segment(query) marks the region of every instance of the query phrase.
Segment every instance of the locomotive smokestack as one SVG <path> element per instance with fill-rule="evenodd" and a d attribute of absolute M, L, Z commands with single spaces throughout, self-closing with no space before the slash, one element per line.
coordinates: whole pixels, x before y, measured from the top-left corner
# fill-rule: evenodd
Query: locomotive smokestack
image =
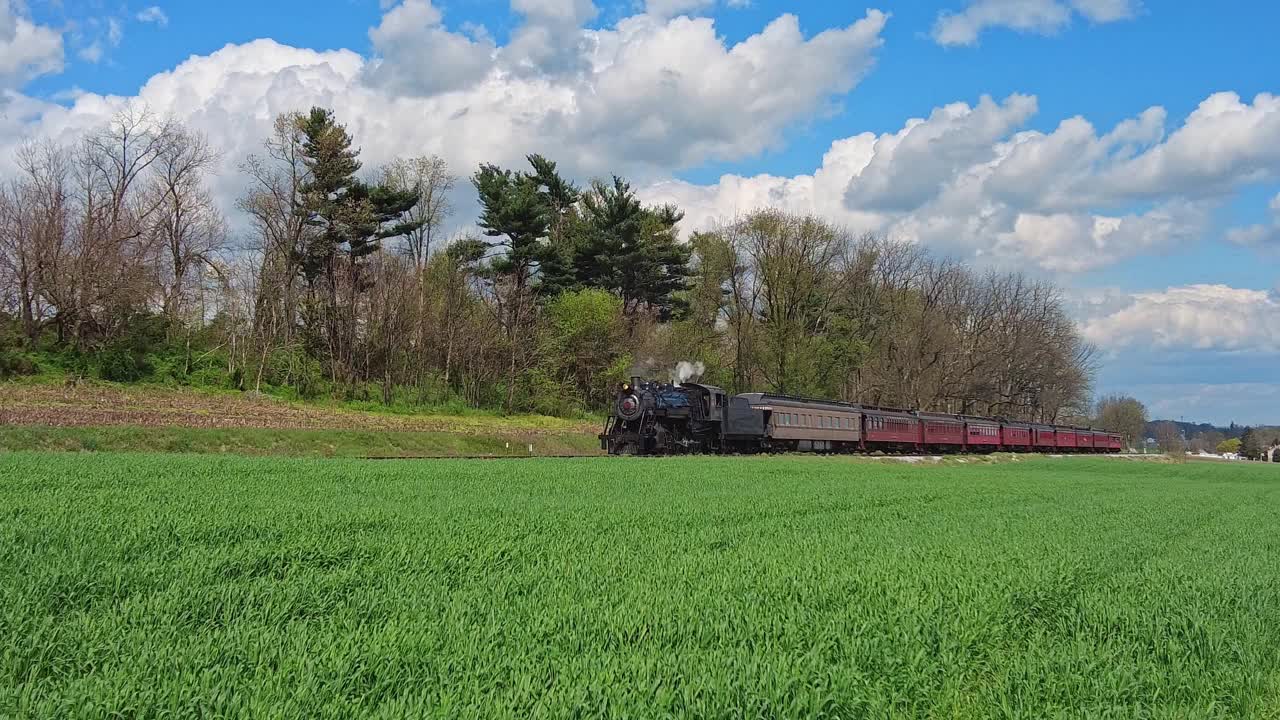
<path fill-rule="evenodd" d="M 638 376 L 632 376 L 631 379 L 631 384 L 632 388 L 638 388 L 642 382 L 642 378 Z"/>

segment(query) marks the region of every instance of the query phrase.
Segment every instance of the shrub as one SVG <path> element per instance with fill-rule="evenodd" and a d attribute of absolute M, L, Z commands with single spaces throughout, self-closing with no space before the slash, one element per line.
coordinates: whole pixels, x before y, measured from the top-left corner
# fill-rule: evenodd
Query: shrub
<path fill-rule="evenodd" d="M 102 379 L 115 382 L 137 382 L 151 373 L 152 369 L 145 356 L 125 348 L 113 347 L 105 350 L 100 354 L 98 360 L 99 374 Z"/>
<path fill-rule="evenodd" d="M 7 379 L 16 377 L 34 375 L 39 372 L 39 365 L 26 354 L 10 350 L 0 350 L 0 379 Z"/>

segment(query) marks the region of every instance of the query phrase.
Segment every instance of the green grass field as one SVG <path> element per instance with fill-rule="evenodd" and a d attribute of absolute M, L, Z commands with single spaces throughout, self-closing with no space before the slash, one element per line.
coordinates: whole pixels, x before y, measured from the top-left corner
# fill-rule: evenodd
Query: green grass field
<path fill-rule="evenodd" d="M 0 717 L 387 717 L 1272 718 L 1280 717 L 1280 469 L 1265 466 L 1144 463 L 1113 459 L 1047 459 L 972 466 L 918 466 L 823 458 L 371 462 L 156 455 L 0 454 Z"/>

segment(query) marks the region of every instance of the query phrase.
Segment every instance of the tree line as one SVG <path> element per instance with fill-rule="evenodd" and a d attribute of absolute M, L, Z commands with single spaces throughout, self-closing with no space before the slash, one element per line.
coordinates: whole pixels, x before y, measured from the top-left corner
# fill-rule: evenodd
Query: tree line
<path fill-rule="evenodd" d="M 355 139 L 330 109 L 280 115 L 260 151 L 238 163 L 245 187 L 232 218 L 226 218 L 209 190 L 220 155 L 199 132 L 134 109 L 67 146 L 43 141 L 22 146 L 14 158 L 17 171 L 0 192 L 0 373 L 28 372 L 47 362 L 108 379 L 220 385 L 248 391 L 564 414 L 607 408 L 613 385 L 632 374 L 664 375 L 681 360 L 705 365 L 705 380 L 738 392 L 755 390 L 1058 423 L 1091 418 L 1092 348 L 1080 338 L 1056 286 L 1015 273 L 977 270 L 908 243 L 873 235 L 855 236 L 819 217 L 761 208 L 723 226 L 681 239 L 679 207 L 647 205 L 621 176 L 575 184 L 549 158 L 531 154 L 523 167 L 482 166 L 463 179 L 438 157 L 404 157 L 377 168 L 364 168 Z M 459 190 L 469 184 L 481 208 L 473 232 L 451 235 Z"/>
<path fill-rule="evenodd" d="M 1138 399 L 1114 393 L 1099 399 L 1093 421 L 1098 427 L 1121 434 L 1128 448 L 1144 448 L 1150 439 L 1164 453 L 1181 454 L 1189 451 L 1223 454 L 1236 454 L 1246 459 L 1261 460 L 1276 459 L 1275 454 L 1267 455 L 1271 448 L 1280 447 L 1280 428 L 1232 426 L 1220 429 L 1209 425 L 1196 425 L 1166 421 L 1149 422 L 1147 408 Z"/>

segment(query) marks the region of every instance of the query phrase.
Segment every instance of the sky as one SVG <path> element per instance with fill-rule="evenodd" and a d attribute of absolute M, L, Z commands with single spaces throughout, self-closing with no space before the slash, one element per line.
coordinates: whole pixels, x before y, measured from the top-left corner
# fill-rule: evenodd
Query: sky
<path fill-rule="evenodd" d="M 333 107 L 354 135 L 369 169 L 403 155 L 438 154 L 465 178 L 483 161 L 514 167 L 531 151 L 547 155 L 578 180 L 624 175 L 652 202 L 676 202 L 686 211 L 683 232 L 709 228 L 764 205 L 820 215 L 853 231 L 883 233 L 986 268 L 1013 269 L 1056 282 L 1100 360 L 1096 391 L 1131 394 L 1146 403 L 1154 417 L 1241 424 L 1280 423 L 1280 83 L 1279 4 L 1229 0 L 1211 4 L 1154 0 L 963 0 L 861 3 L 764 0 L 273 0 L 269 1 L 0 0 L 0 175 L 12 171 L 12 148 L 38 136 L 68 142 L 129 104 L 142 105 L 205 132 L 224 158 L 211 187 L 235 222 L 234 202 L 245 186 L 238 165 L 261 147 L 276 114 L 318 105 Z M 461 182 L 456 219 L 460 230 L 474 223 L 475 202 Z"/>

